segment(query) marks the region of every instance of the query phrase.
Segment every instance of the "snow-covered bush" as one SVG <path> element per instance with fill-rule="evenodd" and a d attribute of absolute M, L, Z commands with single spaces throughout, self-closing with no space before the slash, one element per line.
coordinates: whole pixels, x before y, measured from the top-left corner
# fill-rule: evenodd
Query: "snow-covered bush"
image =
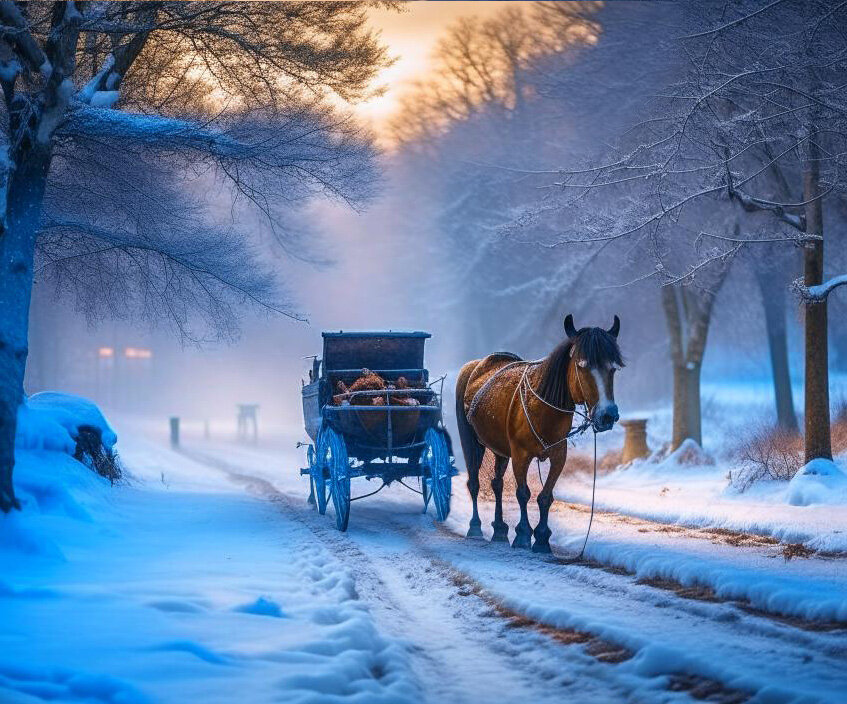
<path fill-rule="evenodd" d="M 47 450 L 70 455 L 113 483 L 121 477 L 122 472 L 114 447 L 117 441 L 117 435 L 108 423 L 99 408 L 92 401 L 76 396 L 55 392 L 42 392 L 28 398 L 18 411 L 16 438 L 16 447 L 25 450 Z"/>
<path fill-rule="evenodd" d="M 746 442 L 737 450 L 736 457 L 741 463 L 741 469 L 730 473 L 730 484 L 740 492 L 744 492 L 759 481 L 790 481 L 802 466 L 803 440 L 798 433 L 770 426 L 761 426 L 755 430 Z"/>
<path fill-rule="evenodd" d="M 802 467 L 791 480 L 788 487 L 788 503 L 797 506 L 807 506 L 815 504 L 847 504 L 847 476 L 835 462 L 818 457 Z"/>

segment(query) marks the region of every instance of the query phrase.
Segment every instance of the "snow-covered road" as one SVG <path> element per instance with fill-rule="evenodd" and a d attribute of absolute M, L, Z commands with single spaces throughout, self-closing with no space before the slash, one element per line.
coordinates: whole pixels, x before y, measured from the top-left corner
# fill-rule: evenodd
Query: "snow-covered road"
<path fill-rule="evenodd" d="M 282 463 L 277 451 L 234 446 L 197 444 L 184 451 L 191 459 L 222 471 L 234 481 L 278 504 L 282 512 L 307 526 L 322 545 L 345 564 L 381 633 L 405 643 L 416 682 L 430 702 L 517 701 L 684 701 L 706 695 L 713 701 L 842 701 L 847 687 L 847 630 L 837 624 L 815 624 L 764 612 L 746 601 L 722 600 L 709 590 L 685 589 L 671 579 L 644 580 L 642 575 L 517 552 L 508 547 L 463 539 L 466 504 L 461 478 L 455 482 L 454 517 L 442 528 L 420 513 L 420 498 L 399 486 L 353 505 L 348 533 L 336 533 L 331 517 L 320 517 L 305 503 L 306 483 Z M 754 572 L 760 562 L 787 572 L 784 589 L 790 591 L 792 578 L 807 579 L 806 588 L 837 589 L 845 568 L 844 560 L 777 562 L 771 544 L 738 546 L 675 532 L 645 529 L 645 521 L 622 520 L 608 513 L 598 517 L 589 557 L 614 549 L 643 552 L 645 560 L 724 561 L 724 570 Z M 586 515 L 559 507 L 569 518 L 557 522 L 563 540 L 576 536 Z"/>
<path fill-rule="evenodd" d="M 366 702 L 370 704 L 493 702 L 724 702 L 844 702 L 847 689 L 847 560 L 814 556 L 785 560 L 775 539 L 668 525 L 608 512 L 597 514 L 585 562 L 564 559 L 582 539 L 587 519 L 586 509 L 556 502 L 553 514 L 555 556 L 546 557 L 464 537 L 470 507 L 461 476 L 455 480 L 452 517 L 443 525 L 421 512 L 421 497 L 397 485 L 353 505 L 348 533 L 336 532 L 332 515 L 321 516 L 306 503 L 307 481 L 299 476 L 300 453 L 291 437 L 256 447 L 188 438 L 180 451 L 171 450 L 160 435 L 119 427 L 121 455 L 133 478 L 113 488 L 64 454 L 44 451 L 21 452 L 15 476 L 26 508 L 0 525 L 0 701 L 28 704 L 49 699 L 71 702 L 160 703 Z M 509 500 L 506 520 L 514 526 L 516 505 Z M 353 496 L 376 488 L 358 481 Z M 493 507 L 482 505 L 483 520 L 489 522 Z"/>

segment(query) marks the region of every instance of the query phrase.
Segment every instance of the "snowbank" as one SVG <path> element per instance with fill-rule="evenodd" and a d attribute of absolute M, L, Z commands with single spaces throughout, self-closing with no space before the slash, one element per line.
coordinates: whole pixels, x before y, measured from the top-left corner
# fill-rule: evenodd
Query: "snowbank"
<path fill-rule="evenodd" d="M 816 551 L 835 552 L 847 551 L 847 477 L 836 465 L 806 473 L 802 471 L 790 482 L 768 481 L 758 483 L 742 494 L 730 487 L 727 474 L 735 468 L 734 462 L 725 459 L 714 464 L 680 464 L 676 452 L 661 461 L 637 461 L 628 467 L 611 472 L 597 479 L 596 504 L 598 508 L 648 520 L 694 528 L 723 529 L 772 537 L 783 542 L 800 543 Z M 556 493 L 557 498 L 587 505 L 591 498 L 590 476 L 571 475 L 560 481 Z"/>
<path fill-rule="evenodd" d="M 309 529 L 266 501 L 246 496 L 221 473 L 170 450 L 126 437 L 121 450 L 135 480 L 116 489 L 63 452 L 19 449 L 14 480 L 25 510 L 0 518 L 0 621 L 3 625 L 0 652 L 0 702 L 42 701 L 151 703 L 156 702 L 288 702 L 305 704 L 342 701 L 402 704 L 420 701 L 421 693 L 410 670 L 405 645 L 379 632 L 364 602 L 358 597 L 353 577 Z M 51 438 L 70 432 L 56 405 L 48 402 Z M 108 428 L 99 413 L 85 418 L 102 423 Z"/>
<path fill-rule="evenodd" d="M 812 461 L 802 467 L 789 483 L 787 491 L 787 499 L 789 504 L 795 506 L 809 506 L 815 504 L 838 504 L 847 507 L 847 475 L 832 461 L 819 458 Z"/>
<path fill-rule="evenodd" d="M 29 397 L 19 409 L 17 423 L 16 448 L 27 450 L 50 450 L 69 454 L 73 454 L 80 428 L 84 426 L 94 427 L 100 432 L 103 444 L 106 448 L 111 450 L 117 441 L 117 435 L 108 423 L 100 410 L 93 402 L 81 397 L 55 392 L 42 392 Z"/>
<path fill-rule="evenodd" d="M 593 539 L 586 547 L 586 557 L 602 564 L 622 568 L 640 578 L 654 578 L 671 580 L 687 587 L 704 586 L 713 589 L 718 598 L 744 601 L 767 612 L 795 617 L 810 621 L 830 621 L 847 622 L 847 590 L 842 579 L 835 578 L 825 579 L 806 574 L 786 574 L 786 570 L 773 569 L 767 572 L 751 558 L 749 566 L 742 564 L 744 559 L 729 560 L 719 551 L 694 553 L 690 550 L 674 549 L 668 545 L 663 545 L 661 551 L 651 544 L 637 544 L 631 541 Z"/>

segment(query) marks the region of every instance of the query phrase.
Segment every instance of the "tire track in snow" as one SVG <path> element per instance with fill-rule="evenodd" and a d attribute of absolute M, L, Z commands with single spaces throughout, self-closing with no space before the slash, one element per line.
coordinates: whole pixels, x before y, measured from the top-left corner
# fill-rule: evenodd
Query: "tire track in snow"
<path fill-rule="evenodd" d="M 495 607 L 475 589 L 467 589 L 473 580 L 433 557 L 406 548 L 413 537 L 407 527 L 392 521 L 389 529 L 407 539 L 382 554 L 363 551 L 350 535 L 336 531 L 329 517 L 305 508 L 305 502 L 277 490 L 269 481 L 243 472 L 241 468 L 204 453 L 182 450 L 191 459 L 219 470 L 251 492 L 283 506 L 287 514 L 307 526 L 355 575 L 357 593 L 369 606 L 376 621 L 392 637 L 406 643 L 416 669 L 416 675 L 428 701 L 456 704 L 490 701 L 508 702 L 503 693 L 515 693 L 518 702 L 560 701 L 572 687 L 577 701 L 629 701 L 628 688 L 616 683 L 613 678 L 597 678 L 596 670 L 612 660 L 606 656 L 621 649 L 596 639 L 596 649 L 587 653 L 564 652 L 564 644 L 582 642 L 568 630 L 542 626 L 529 619 L 518 624 L 516 615 Z M 376 541 L 384 537 L 387 527 L 381 523 L 369 531 Z M 579 665 L 578 672 L 562 673 L 563 658 Z M 554 632 L 561 639 L 551 647 Z M 360 534 L 364 526 L 356 525 Z"/>
<path fill-rule="evenodd" d="M 248 489 L 284 506 L 287 514 L 307 525 L 355 575 L 358 594 L 368 603 L 377 622 L 394 638 L 407 642 L 421 687 L 430 701 L 473 702 L 484 700 L 504 701 L 504 692 L 516 693 L 519 701 L 544 702 L 570 697 L 576 701 L 641 701 L 631 695 L 641 677 L 616 675 L 614 665 L 633 657 L 627 648 L 586 632 L 545 623 L 513 609 L 464 571 L 444 559 L 409 522 L 379 511 L 374 517 L 363 511 L 358 512 L 355 537 L 336 531 L 330 518 L 306 509 L 304 500 L 280 492 L 268 481 L 243 472 L 241 468 L 199 452 L 185 452 L 194 459 L 221 470 Z M 652 701 L 689 700 L 689 693 L 698 699 L 725 704 L 745 702 L 751 694 L 727 687 L 718 681 L 698 675 L 670 675 L 656 692 L 652 685 Z M 467 547 L 467 542 L 438 524 L 438 535 Z M 536 557 L 513 554 L 539 565 L 550 564 Z"/>

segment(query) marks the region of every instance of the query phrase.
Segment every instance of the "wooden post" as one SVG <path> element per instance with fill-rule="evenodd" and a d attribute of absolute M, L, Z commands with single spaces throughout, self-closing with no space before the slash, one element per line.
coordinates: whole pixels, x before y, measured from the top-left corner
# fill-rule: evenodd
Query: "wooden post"
<path fill-rule="evenodd" d="M 627 464 L 633 460 L 649 456 L 650 452 L 647 442 L 646 429 L 647 419 L 629 419 L 619 423 L 625 430 L 625 440 L 621 460 L 621 464 Z"/>
<path fill-rule="evenodd" d="M 170 441 L 171 447 L 175 449 L 179 447 L 179 417 L 170 417 Z"/>

